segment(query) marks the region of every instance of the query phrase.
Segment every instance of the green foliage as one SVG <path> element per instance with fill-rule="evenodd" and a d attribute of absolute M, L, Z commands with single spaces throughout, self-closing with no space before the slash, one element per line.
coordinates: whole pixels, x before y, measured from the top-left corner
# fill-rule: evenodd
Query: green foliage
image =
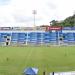
<path fill-rule="evenodd" d="M 61 26 L 65 27 L 69 26 L 70 27 L 74 27 L 75 25 L 75 15 L 71 16 L 70 16 L 64 20 L 60 22 L 55 20 L 53 20 L 49 23 L 51 23 L 51 26 Z"/>
<path fill-rule="evenodd" d="M 53 20 L 50 22 L 51 26 L 55 26 L 53 25 L 57 26 L 58 22 L 59 21 Z"/>

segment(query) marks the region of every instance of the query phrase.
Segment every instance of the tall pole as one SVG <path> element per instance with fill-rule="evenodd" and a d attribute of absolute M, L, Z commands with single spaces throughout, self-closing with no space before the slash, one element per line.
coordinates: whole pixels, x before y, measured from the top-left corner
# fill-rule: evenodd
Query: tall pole
<path fill-rule="evenodd" d="M 75 10 L 74 12 L 74 27 L 75 25 Z"/>
<path fill-rule="evenodd" d="M 35 22 L 35 15 L 37 14 L 36 10 L 33 10 L 34 22 L 34 27 L 36 27 Z"/>

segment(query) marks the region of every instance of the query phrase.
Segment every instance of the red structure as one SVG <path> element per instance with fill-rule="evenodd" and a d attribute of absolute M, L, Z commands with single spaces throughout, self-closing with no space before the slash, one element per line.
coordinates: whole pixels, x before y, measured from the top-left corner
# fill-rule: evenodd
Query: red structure
<path fill-rule="evenodd" d="M 62 30 L 62 27 L 60 26 L 46 26 L 46 31 L 55 30 Z"/>

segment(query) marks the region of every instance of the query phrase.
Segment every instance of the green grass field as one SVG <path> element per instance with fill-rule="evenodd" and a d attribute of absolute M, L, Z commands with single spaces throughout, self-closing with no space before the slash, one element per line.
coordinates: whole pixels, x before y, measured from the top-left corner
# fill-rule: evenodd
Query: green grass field
<path fill-rule="evenodd" d="M 59 71 L 57 72 L 62 71 L 75 71 L 75 49 L 74 45 L 73 47 L 69 46 L 71 47 L 66 46 L 68 47 L 64 46 L 65 47 L 61 46 L 63 47 L 0 47 L 0 75 L 23 75 L 23 72 L 26 67 L 37 67 L 39 70 L 39 75 L 43 75 L 42 74 L 45 69 L 46 73 L 47 73 L 55 71 L 55 72 Z"/>

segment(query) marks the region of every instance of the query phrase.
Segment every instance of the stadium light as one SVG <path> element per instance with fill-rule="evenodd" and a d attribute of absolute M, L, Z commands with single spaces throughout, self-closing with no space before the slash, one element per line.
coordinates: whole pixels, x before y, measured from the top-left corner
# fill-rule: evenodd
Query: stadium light
<path fill-rule="evenodd" d="M 35 22 L 35 16 L 37 13 L 37 11 L 35 10 L 33 10 L 34 22 L 34 27 L 36 27 Z"/>
<path fill-rule="evenodd" d="M 74 19 L 74 26 L 75 24 L 75 17 Z M 75 9 L 74 11 L 74 17 L 75 15 Z"/>

